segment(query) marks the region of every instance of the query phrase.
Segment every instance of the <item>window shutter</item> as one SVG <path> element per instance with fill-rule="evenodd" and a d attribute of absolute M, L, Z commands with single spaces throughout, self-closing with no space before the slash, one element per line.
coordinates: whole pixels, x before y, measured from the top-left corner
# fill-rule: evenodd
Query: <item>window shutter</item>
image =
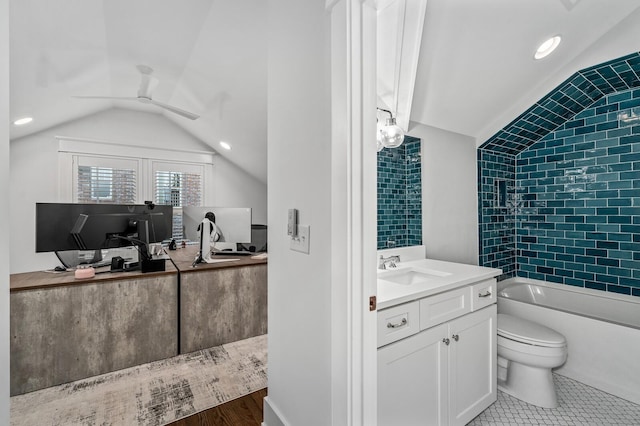
<path fill-rule="evenodd" d="M 78 162 L 77 163 L 76 176 L 75 201 L 81 203 L 107 203 L 124 204 L 135 203 L 137 199 L 137 170 L 134 168 L 116 166 L 112 167 L 101 165 L 91 164 L 91 161 Z"/>
<path fill-rule="evenodd" d="M 203 174 L 199 167 L 192 171 L 160 170 L 156 169 L 154 175 L 154 192 L 156 204 L 166 204 L 174 206 L 173 229 L 173 238 L 180 240 L 184 238 L 183 232 L 182 215 L 182 207 L 189 206 L 200 206 L 202 203 L 202 188 Z"/>

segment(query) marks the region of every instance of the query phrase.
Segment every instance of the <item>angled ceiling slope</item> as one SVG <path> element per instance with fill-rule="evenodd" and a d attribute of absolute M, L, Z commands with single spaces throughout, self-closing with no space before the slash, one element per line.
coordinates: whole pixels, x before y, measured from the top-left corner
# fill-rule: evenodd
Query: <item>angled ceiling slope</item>
<path fill-rule="evenodd" d="M 612 93 L 640 87 L 640 53 L 634 53 L 629 55 L 578 71 L 480 146 L 479 149 L 513 155 L 517 155 L 579 113 L 607 95 Z"/>
<path fill-rule="evenodd" d="M 60 3 L 37 0 L 11 0 L 10 21 L 10 111 L 12 120 L 26 116 L 34 117 L 28 126 L 11 126 L 11 141 L 112 108 L 139 111 L 162 115 L 256 179 L 266 184 L 267 170 L 267 74 L 266 23 L 267 3 L 261 0 L 191 0 L 187 2 L 146 0 L 73 0 L 63 3 L 69 7 L 60 7 Z M 153 68 L 159 83 L 153 92 L 153 99 L 199 115 L 199 119 L 191 120 L 152 105 L 136 102 L 107 99 L 86 100 L 72 96 L 133 97 L 140 86 L 140 73 L 135 69 L 139 63 Z M 220 140 L 229 143 L 233 150 L 220 149 Z"/>

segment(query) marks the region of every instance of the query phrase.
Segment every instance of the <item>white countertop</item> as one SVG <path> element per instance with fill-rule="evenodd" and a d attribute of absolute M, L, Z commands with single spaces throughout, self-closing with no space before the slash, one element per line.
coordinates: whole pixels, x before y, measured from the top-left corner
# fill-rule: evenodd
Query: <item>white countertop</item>
<path fill-rule="evenodd" d="M 397 267 L 384 270 L 378 270 L 377 291 L 377 309 L 382 309 L 450 290 L 469 284 L 498 276 L 503 272 L 499 269 L 490 268 L 458 263 L 426 259 L 397 262 Z M 418 273 L 424 273 L 430 276 L 427 281 L 410 284 L 398 284 L 389 280 L 392 276 L 409 270 L 414 270 Z"/>

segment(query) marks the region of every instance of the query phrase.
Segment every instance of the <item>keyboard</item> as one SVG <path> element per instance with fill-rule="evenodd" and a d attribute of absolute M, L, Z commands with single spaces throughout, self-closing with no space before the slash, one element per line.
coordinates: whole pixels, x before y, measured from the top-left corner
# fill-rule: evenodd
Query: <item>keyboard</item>
<path fill-rule="evenodd" d="M 248 256 L 258 254 L 254 252 L 244 251 L 215 251 L 217 252 L 212 252 L 212 255 L 215 256 L 223 255 L 226 256 Z"/>

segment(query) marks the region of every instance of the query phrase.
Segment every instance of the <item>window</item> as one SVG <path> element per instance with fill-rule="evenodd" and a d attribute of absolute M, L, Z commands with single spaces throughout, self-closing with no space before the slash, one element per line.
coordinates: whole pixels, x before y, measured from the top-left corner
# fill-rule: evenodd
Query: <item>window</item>
<path fill-rule="evenodd" d="M 168 204 L 174 206 L 173 229 L 173 238 L 180 240 L 184 238 L 183 232 L 182 215 L 182 207 L 189 206 L 198 206 L 202 205 L 202 197 L 203 177 L 204 171 L 202 166 L 190 164 L 174 164 L 155 161 L 153 164 L 154 186 L 154 202 L 157 204 Z"/>
<path fill-rule="evenodd" d="M 74 156 L 75 169 L 74 178 L 74 201 L 82 203 L 113 203 L 117 204 L 136 203 L 138 198 L 137 189 L 138 161 L 98 157 Z"/>
<path fill-rule="evenodd" d="M 63 184 L 60 190 L 60 199 L 81 203 L 130 203 L 141 204 L 148 199 L 158 204 L 168 204 L 174 207 L 173 239 L 183 240 L 182 206 L 200 206 L 206 204 L 205 185 L 212 185 L 213 154 L 196 151 L 187 151 L 146 147 L 126 144 L 127 157 L 113 155 L 114 152 L 123 152 L 121 144 L 90 140 L 67 138 L 59 138 L 59 148 L 60 180 Z"/>

